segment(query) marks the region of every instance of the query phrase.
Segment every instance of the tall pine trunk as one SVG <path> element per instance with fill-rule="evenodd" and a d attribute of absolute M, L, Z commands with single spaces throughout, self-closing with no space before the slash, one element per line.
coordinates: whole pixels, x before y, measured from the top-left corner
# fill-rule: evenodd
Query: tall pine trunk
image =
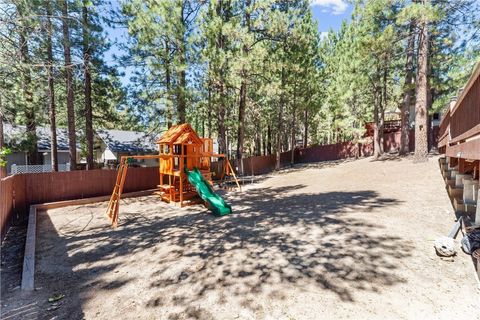
<path fill-rule="evenodd" d="M 269 156 L 270 155 L 272 154 L 272 131 L 270 123 L 269 123 L 267 127 L 267 135 L 266 152 Z"/>
<path fill-rule="evenodd" d="M 83 46 L 84 68 L 84 83 L 85 113 L 85 122 L 87 153 L 86 157 L 87 163 L 87 169 L 94 169 L 94 145 L 93 122 L 92 108 L 91 93 L 91 83 L 90 60 L 90 49 L 89 36 L 90 30 L 88 20 L 88 13 L 87 0 L 83 0 L 82 12 L 83 32 Z"/>
<path fill-rule="evenodd" d="M 4 147 L 4 140 L 5 142 L 4 136 L 3 117 L 3 108 L 1 99 L 1 95 L 0 97 L 0 152 Z M 2 166 L 0 166 L 0 179 L 6 176 L 6 167 Z"/>
<path fill-rule="evenodd" d="M 172 107 L 173 99 L 171 91 L 171 70 L 170 53 L 169 42 L 166 38 L 165 41 L 165 81 L 166 85 L 167 107 L 166 114 L 167 124 L 167 128 L 171 127 L 173 123 L 173 109 Z"/>
<path fill-rule="evenodd" d="M 237 146 L 237 150 L 236 154 L 238 161 L 240 173 L 243 175 L 243 163 L 242 159 L 244 150 L 243 151 L 244 139 L 244 124 L 245 118 L 246 96 L 247 85 L 245 79 L 243 79 L 241 84 L 240 93 L 239 111 L 238 120 L 238 125 Z M 243 72 L 246 70 L 242 70 L 242 74 Z"/>
<path fill-rule="evenodd" d="M 420 31 L 418 39 L 419 42 L 418 47 L 418 67 L 416 91 L 415 114 L 415 159 L 418 161 L 426 161 L 428 152 L 428 131 L 427 126 L 428 116 L 427 112 L 428 94 L 428 80 L 427 76 L 428 68 L 428 43 L 429 39 L 428 22 L 424 16 L 419 24 L 419 29 Z M 429 0 L 423 0 L 423 4 L 427 4 Z"/>
<path fill-rule="evenodd" d="M 239 165 L 240 171 L 243 175 L 243 160 L 242 162 L 244 143 L 244 138 L 245 114 L 247 94 L 247 71 L 245 67 L 246 66 L 242 66 L 241 75 L 242 80 L 241 81 L 240 93 L 239 106 L 238 125 L 237 146 L 237 157 Z M 244 17 L 244 22 L 246 27 L 249 32 L 250 28 L 250 0 L 245 0 Z M 243 55 L 246 60 L 248 57 L 248 46 L 244 43 L 242 50 Z"/>
<path fill-rule="evenodd" d="M 407 44 L 405 72 L 405 76 L 404 93 L 403 101 L 401 111 L 401 127 L 400 154 L 405 154 L 410 152 L 409 147 L 409 113 L 410 107 L 414 93 L 414 89 L 412 85 L 414 66 L 414 57 L 415 35 L 415 22 L 413 19 L 410 24 L 409 32 L 409 36 Z"/>
<path fill-rule="evenodd" d="M 226 92 L 225 94 L 226 86 L 226 81 L 225 76 L 227 72 L 227 65 L 224 63 L 216 73 L 219 77 L 217 86 L 218 98 L 219 96 L 218 106 L 217 121 L 219 153 L 227 154 L 226 127 L 225 123 L 226 105 Z M 216 12 L 219 17 L 222 17 L 222 23 L 226 23 L 229 21 L 230 17 L 228 8 L 223 8 L 225 2 L 218 0 L 216 7 Z M 220 52 L 224 50 L 226 45 L 226 37 L 221 31 L 217 36 L 217 41 L 216 46 Z M 229 5 L 228 1 L 225 6 Z"/>
<path fill-rule="evenodd" d="M 261 156 L 262 150 L 262 132 L 260 120 L 259 118 L 258 121 L 256 128 L 255 141 L 255 156 Z"/>
<path fill-rule="evenodd" d="M 382 153 L 383 148 L 382 143 L 381 137 L 379 136 L 383 135 L 383 130 L 380 118 L 381 118 L 381 109 L 380 102 L 381 98 L 377 88 L 375 88 L 374 93 L 374 128 L 374 133 L 373 137 L 374 143 L 374 158 L 378 158 Z"/>
<path fill-rule="evenodd" d="M 307 107 L 304 111 L 304 130 L 303 143 L 303 147 L 306 148 L 308 144 L 308 111 Z"/>
<path fill-rule="evenodd" d="M 63 37 L 64 55 L 66 74 L 66 83 L 67 105 L 67 118 L 68 130 L 69 144 L 70 166 L 70 170 L 76 170 L 76 139 L 75 118 L 74 101 L 73 78 L 73 67 L 71 61 L 71 47 L 69 31 L 68 0 L 62 0 L 62 21 Z"/>
<path fill-rule="evenodd" d="M 177 108 L 178 116 L 178 123 L 185 123 L 186 121 L 186 101 L 185 97 L 186 91 L 186 74 L 185 70 L 181 70 L 179 74 L 178 96 L 178 104 Z M 184 63 L 185 63 L 183 59 L 182 65 Z"/>
<path fill-rule="evenodd" d="M 279 110 L 277 126 L 276 155 L 276 159 L 275 170 L 279 170 L 281 166 L 281 157 L 282 145 L 283 119 L 283 115 L 285 100 L 284 102 L 285 96 L 284 98 L 285 92 L 285 84 L 286 78 L 284 66 L 282 64 L 281 75 L 281 89 L 279 106 Z"/>
<path fill-rule="evenodd" d="M 212 111 L 213 107 L 212 102 L 212 85 L 210 79 L 208 81 L 208 85 L 207 112 L 207 120 L 208 138 L 211 139 L 212 137 Z"/>
<path fill-rule="evenodd" d="M 296 114 L 295 95 L 295 91 L 294 93 L 294 97 L 292 114 L 292 118 L 291 139 L 291 156 L 290 163 L 292 167 L 295 163 L 295 156 L 296 136 L 296 132 L 295 128 L 296 124 Z"/>
<path fill-rule="evenodd" d="M 430 85 L 430 79 L 432 79 L 434 74 L 434 67 L 431 62 L 431 59 L 427 58 L 427 108 L 426 106 L 427 112 L 427 127 L 428 151 L 430 151 L 433 146 L 434 141 L 432 123 L 432 115 L 428 115 L 428 110 L 430 110 L 432 105 L 435 100 L 436 94 L 436 88 Z M 435 42 L 435 34 L 429 35 L 429 40 L 427 44 L 428 45 L 427 50 L 428 54 L 427 57 L 432 56 L 432 49 L 431 45 Z"/>
<path fill-rule="evenodd" d="M 52 13 L 51 0 L 46 0 L 45 2 L 47 17 L 46 21 L 47 43 L 47 66 L 48 88 L 48 95 L 49 115 L 50 119 L 51 151 L 51 161 L 52 171 L 58 171 L 58 150 L 57 143 L 56 120 L 56 115 L 55 96 L 54 87 L 53 64 L 52 31 L 53 33 L 51 19 Z"/>
<path fill-rule="evenodd" d="M 297 89 L 296 82 L 293 89 L 292 117 L 291 130 L 291 156 L 290 163 L 292 167 L 295 163 L 295 156 L 296 136 L 296 115 L 297 111 L 296 100 Z"/>
<path fill-rule="evenodd" d="M 19 16 L 21 17 L 21 26 L 19 36 L 20 57 L 23 65 L 22 70 L 22 89 L 24 104 L 24 115 L 26 122 L 26 136 L 28 143 L 28 164 L 38 164 L 39 160 L 38 157 L 38 153 L 36 129 L 36 112 L 33 99 L 32 84 L 30 65 L 29 47 L 27 38 L 30 31 L 28 27 L 30 18 L 28 16 L 27 7 L 23 7 L 29 3 L 24 3 L 17 6 Z"/>
<path fill-rule="evenodd" d="M 23 94 L 25 105 L 24 114 L 26 121 L 26 135 L 28 142 L 28 163 L 33 165 L 39 163 L 38 157 L 38 153 L 36 129 L 36 117 L 34 104 L 33 99 L 33 95 L 31 85 L 32 80 L 31 78 L 29 62 L 30 62 L 27 41 L 24 35 L 20 35 L 21 49 L 21 53 L 22 61 L 25 66 L 23 70 Z"/>
<path fill-rule="evenodd" d="M 225 104 L 225 100 L 224 98 L 225 94 L 224 90 L 225 92 L 223 81 L 220 85 L 219 92 L 220 99 L 219 103 L 218 114 L 218 141 L 219 153 L 223 154 L 227 154 L 226 136 L 225 115 L 226 111 Z"/>
<path fill-rule="evenodd" d="M 186 70 L 185 72 L 186 57 L 185 29 L 186 29 L 184 17 L 184 5 L 182 0 L 180 17 L 181 23 L 181 30 L 177 34 L 177 47 L 178 61 L 180 65 L 180 70 L 178 73 L 177 98 L 177 116 L 178 114 L 177 123 L 185 123 L 186 121 Z"/>
<path fill-rule="evenodd" d="M 385 152 L 384 147 L 384 135 L 385 113 L 386 108 L 387 110 L 388 104 L 388 94 L 387 85 L 388 87 L 389 58 L 387 58 L 385 62 L 383 73 L 382 82 L 382 99 L 380 119 L 380 129 L 381 127 L 380 136 L 380 143 L 381 151 L 382 155 Z"/>

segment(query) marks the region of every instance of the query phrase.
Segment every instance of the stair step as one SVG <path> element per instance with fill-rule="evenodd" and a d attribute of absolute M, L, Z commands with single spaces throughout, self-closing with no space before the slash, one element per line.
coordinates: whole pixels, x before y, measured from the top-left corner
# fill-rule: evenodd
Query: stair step
<path fill-rule="evenodd" d="M 446 177 L 445 182 L 445 184 L 448 186 L 454 186 L 455 184 L 455 179 L 447 179 Z"/>
<path fill-rule="evenodd" d="M 476 213 L 477 205 L 472 203 L 465 203 L 464 201 L 464 212 L 468 213 L 469 214 L 474 214 Z"/>
<path fill-rule="evenodd" d="M 465 207 L 462 199 L 458 198 L 453 198 L 453 206 L 455 211 L 458 212 L 463 212 L 465 211 Z"/>
<path fill-rule="evenodd" d="M 448 187 L 448 192 L 450 196 L 450 197 L 454 198 L 458 198 L 457 197 L 461 199 L 463 198 L 463 187 L 457 187 L 450 185 Z M 463 203 L 463 200 L 462 201 Z"/>

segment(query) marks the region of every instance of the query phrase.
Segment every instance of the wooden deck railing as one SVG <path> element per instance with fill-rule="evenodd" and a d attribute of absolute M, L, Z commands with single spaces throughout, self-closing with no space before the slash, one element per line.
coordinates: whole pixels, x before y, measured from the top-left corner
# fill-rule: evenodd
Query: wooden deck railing
<path fill-rule="evenodd" d="M 446 113 L 442 119 L 439 137 L 439 143 L 440 151 L 450 157 L 474 160 L 480 160 L 480 63 L 477 64 L 463 91 L 461 93 L 453 109 Z"/>
<path fill-rule="evenodd" d="M 462 94 L 454 109 L 453 109 L 450 121 L 450 130 L 452 139 L 452 143 L 458 142 L 472 137 L 480 133 L 480 66 L 476 75 L 476 79 L 472 81 L 469 87 L 464 90 L 469 90 Z"/>
<path fill-rule="evenodd" d="M 446 147 L 447 141 L 448 143 L 448 139 L 450 124 L 450 108 L 448 108 L 447 111 L 442 118 L 442 120 L 440 124 L 438 138 L 438 148 L 441 148 Z"/>

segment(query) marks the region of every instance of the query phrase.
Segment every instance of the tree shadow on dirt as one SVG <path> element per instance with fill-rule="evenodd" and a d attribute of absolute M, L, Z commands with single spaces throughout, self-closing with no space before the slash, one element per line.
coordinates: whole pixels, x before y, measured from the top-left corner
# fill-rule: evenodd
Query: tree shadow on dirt
<path fill-rule="evenodd" d="M 397 152 L 392 152 L 388 153 L 383 153 L 380 157 L 376 158 L 372 157 L 371 162 L 385 162 L 394 161 L 409 160 L 415 162 L 416 160 L 413 152 L 412 152 L 402 155 Z M 437 153 L 439 152 L 429 152 L 427 156 L 427 161 L 430 161 L 437 158 L 439 154 Z"/>
<path fill-rule="evenodd" d="M 293 166 L 289 165 L 283 166 L 280 170 L 272 172 L 275 174 L 285 174 L 306 169 L 317 169 L 332 168 L 342 164 L 353 162 L 364 158 L 357 158 L 351 157 L 353 158 L 348 158 L 336 160 L 329 160 L 314 162 L 309 162 L 295 163 Z"/>
<path fill-rule="evenodd" d="M 388 207 L 398 204 L 398 200 L 380 197 L 376 192 L 369 190 L 354 192 L 300 193 L 304 185 L 295 185 L 287 187 L 258 188 L 243 194 L 236 194 L 228 199 L 234 210 L 233 214 L 218 218 L 199 210 L 199 205 L 179 210 L 159 203 L 158 207 L 144 206 L 145 201 L 159 202 L 157 197 L 142 197 L 138 204 L 121 213 L 120 227 L 114 230 L 105 225 L 88 227 L 80 233 L 67 230 L 45 242 L 60 242 L 57 268 L 61 275 L 57 282 L 68 283 L 78 301 L 74 308 L 79 308 L 90 299 L 97 299 L 140 278 L 148 285 L 142 291 L 147 300 L 144 307 L 151 308 L 173 307 L 180 311 L 168 315 L 172 319 L 191 313 L 193 317 L 206 319 L 214 318 L 207 308 L 198 307 L 207 299 L 214 299 L 220 305 L 232 300 L 255 313 L 262 312 L 263 308 L 256 297 L 264 296 L 272 300 L 287 300 L 285 292 L 292 288 L 318 292 L 326 291 L 334 293 L 343 301 L 355 302 L 355 291 L 380 291 L 382 287 L 404 282 L 396 273 L 399 260 L 410 255 L 411 245 L 400 238 L 389 235 L 385 227 L 364 221 L 363 217 L 372 211 L 381 210 L 388 214 Z M 128 275 L 120 274 L 115 280 L 105 281 L 104 276 L 128 266 L 143 269 Z M 72 273 L 67 278 L 60 271 L 64 267 Z M 96 208 L 95 214 L 103 214 L 103 208 Z"/>

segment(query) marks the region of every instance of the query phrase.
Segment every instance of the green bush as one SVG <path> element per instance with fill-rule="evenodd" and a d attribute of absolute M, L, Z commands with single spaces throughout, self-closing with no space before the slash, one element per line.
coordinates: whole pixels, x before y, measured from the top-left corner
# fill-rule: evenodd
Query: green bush
<path fill-rule="evenodd" d="M 11 153 L 11 150 L 8 148 L 1 148 L 0 151 L 0 167 L 5 167 L 7 163 L 6 158 L 7 155 Z"/>

